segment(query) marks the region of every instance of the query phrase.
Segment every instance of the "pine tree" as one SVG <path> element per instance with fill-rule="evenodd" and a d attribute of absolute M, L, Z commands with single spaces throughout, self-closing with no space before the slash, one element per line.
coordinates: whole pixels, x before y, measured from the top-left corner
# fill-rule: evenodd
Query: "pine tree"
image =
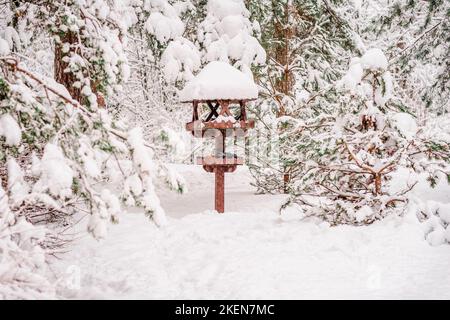
<path fill-rule="evenodd" d="M 348 71 L 332 92 L 336 99 L 330 108 L 324 109 L 320 116 L 305 122 L 295 121 L 290 122 L 289 135 L 298 140 L 297 151 L 303 155 L 299 163 L 302 175 L 294 185 L 291 198 L 284 207 L 295 203 L 306 216 L 318 216 L 333 224 L 368 224 L 394 212 L 401 213 L 408 201 L 406 195 L 415 185 L 406 186 L 405 190 L 395 191 L 391 188 L 392 174 L 401 168 L 406 168 L 418 172 L 428 171 L 431 179 L 446 178 L 450 171 L 450 141 L 437 139 L 429 140 L 419 129 L 413 115 L 399 111 L 391 105 L 391 101 L 395 94 L 394 80 L 388 68 L 388 60 L 380 49 L 370 49 L 361 58 L 352 58 Z"/>
<path fill-rule="evenodd" d="M 256 162 L 251 165 L 251 171 L 255 179 L 256 186 L 263 192 L 272 192 L 276 190 L 288 192 L 291 184 L 302 175 L 296 162 L 300 155 L 295 147 L 297 142 L 285 132 L 288 120 L 307 120 L 317 116 L 318 110 L 315 106 L 332 102 L 326 95 L 327 91 L 343 72 L 341 65 L 348 53 L 355 49 L 353 33 L 350 27 L 334 7 L 346 5 L 340 1 L 331 2 L 323 1 L 248 1 L 253 18 L 258 20 L 261 27 L 262 43 L 268 54 L 267 66 L 258 79 L 263 89 L 263 100 L 254 108 L 254 112 L 259 121 L 259 136 L 266 137 L 265 148 L 254 151 L 258 154 Z"/>
<path fill-rule="evenodd" d="M 58 2 L 41 2 L 36 6 L 29 2 L 22 2 L 15 10 L 25 13 L 19 23 L 19 29 L 9 33 L 20 35 L 25 28 L 34 32 L 36 39 L 49 38 L 55 42 L 55 76 L 61 83 L 48 75 L 32 71 L 14 52 L 10 53 L 11 39 L 3 39 L 0 61 L 0 122 L 0 168 L 8 184 L 4 186 L 8 192 L 10 210 L 18 215 L 28 213 L 27 219 L 35 223 L 36 213 L 26 209 L 32 206 L 41 206 L 40 216 L 57 223 L 70 223 L 71 217 L 80 209 L 92 214 L 88 229 L 97 239 L 105 236 L 108 222 L 117 221 L 119 213 L 124 209 L 120 204 L 144 207 L 145 212 L 158 224 L 164 224 L 165 217 L 152 183 L 162 168 L 152 160 L 152 152 L 146 145 L 139 129 L 128 130 L 123 122 L 114 120 L 106 109 L 100 107 L 105 104 L 105 99 L 119 88 L 130 72 L 125 54 L 127 30 L 135 20 L 134 10 L 125 2 L 117 6 L 107 1 L 79 2 L 66 0 Z M 18 185 L 12 177 L 23 177 Z M 121 190 L 115 189 L 120 184 Z"/>
<path fill-rule="evenodd" d="M 364 2 L 364 6 L 359 10 L 359 18 L 355 20 L 362 35 L 365 40 L 374 43 L 385 51 L 393 68 L 392 72 L 398 83 L 396 90 L 399 94 L 399 98 L 395 102 L 398 107 L 413 113 L 417 116 L 420 122 L 424 124 L 428 118 L 438 115 L 448 114 L 449 110 L 448 97 L 450 88 L 449 84 L 450 52 L 449 39 L 450 24 L 449 20 L 450 2 L 441 0 L 423 1 L 410 0 L 382 1 L 383 10 L 375 11 L 367 6 L 371 2 Z"/>

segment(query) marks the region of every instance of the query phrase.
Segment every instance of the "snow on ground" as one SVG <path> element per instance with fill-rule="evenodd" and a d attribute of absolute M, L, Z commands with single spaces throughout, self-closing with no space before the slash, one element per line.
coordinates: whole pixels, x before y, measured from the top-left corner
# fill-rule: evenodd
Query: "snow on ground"
<path fill-rule="evenodd" d="M 140 213 L 123 215 L 119 224 L 112 226 L 107 239 L 99 242 L 88 236 L 83 237 L 63 259 L 52 264 L 54 272 L 61 276 L 59 292 L 65 298 L 188 299 L 277 299 L 328 298 L 332 299 L 355 298 L 403 298 L 450 299 L 450 249 L 448 245 L 432 247 L 424 239 L 422 227 L 414 216 L 393 217 L 366 227 L 343 226 L 331 228 L 319 221 L 302 221 L 295 215 L 278 216 L 277 209 L 284 196 L 254 195 L 248 172 L 244 167 L 226 177 L 226 213 L 221 215 L 210 211 L 213 206 L 213 175 L 204 172 L 200 166 L 177 166 L 189 182 L 190 192 L 184 195 L 164 194 L 161 201 L 169 217 L 169 225 L 160 230 Z"/>

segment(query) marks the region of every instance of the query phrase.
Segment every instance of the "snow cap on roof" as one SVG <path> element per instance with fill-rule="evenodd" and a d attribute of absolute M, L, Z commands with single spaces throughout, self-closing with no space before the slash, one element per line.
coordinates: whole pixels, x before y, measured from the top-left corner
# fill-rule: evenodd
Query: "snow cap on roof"
<path fill-rule="evenodd" d="M 235 100 L 256 99 L 258 96 L 258 88 L 252 79 L 247 75 L 227 63 L 218 61 L 213 61 L 206 65 L 202 70 L 195 78 L 188 82 L 184 89 L 180 93 L 180 100 L 183 102 L 187 102 L 195 100 Z"/>

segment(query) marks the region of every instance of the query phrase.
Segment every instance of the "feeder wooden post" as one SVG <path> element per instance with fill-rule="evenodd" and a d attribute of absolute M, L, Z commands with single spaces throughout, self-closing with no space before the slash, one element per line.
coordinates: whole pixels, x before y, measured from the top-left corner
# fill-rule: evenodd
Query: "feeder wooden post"
<path fill-rule="evenodd" d="M 223 167 L 216 167 L 214 171 L 215 171 L 215 210 L 219 213 L 224 213 L 224 172 Z"/>
<path fill-rule="evenodd" d="M 223 166 L 217 166 L 214 168 L 215 178 L 215 210 L 219 213 L 224 213 L 224 175 L 225 171 Z M 215 150 L 216 148 L 216 158 L 225 158 L 225 148 L 226 130 L 220 130 L 220 134 L 217 136 L 216 141 Z"/>

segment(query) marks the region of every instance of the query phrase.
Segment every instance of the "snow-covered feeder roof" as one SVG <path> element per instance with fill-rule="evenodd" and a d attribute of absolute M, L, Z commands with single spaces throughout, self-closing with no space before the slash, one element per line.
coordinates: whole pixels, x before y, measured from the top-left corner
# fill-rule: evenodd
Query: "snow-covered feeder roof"
<path fill-rule="evenodd" d="M 255 100 L 258 96 L 258 88 L 252 79 L 247 75 L 227 63 L 218 61 L 213 61 L 206 65 L 198 75 L 186 84 L 185 88 L 181 91 L 179 96 L 181 102 L 203 101 L 216 100 Z"/>

